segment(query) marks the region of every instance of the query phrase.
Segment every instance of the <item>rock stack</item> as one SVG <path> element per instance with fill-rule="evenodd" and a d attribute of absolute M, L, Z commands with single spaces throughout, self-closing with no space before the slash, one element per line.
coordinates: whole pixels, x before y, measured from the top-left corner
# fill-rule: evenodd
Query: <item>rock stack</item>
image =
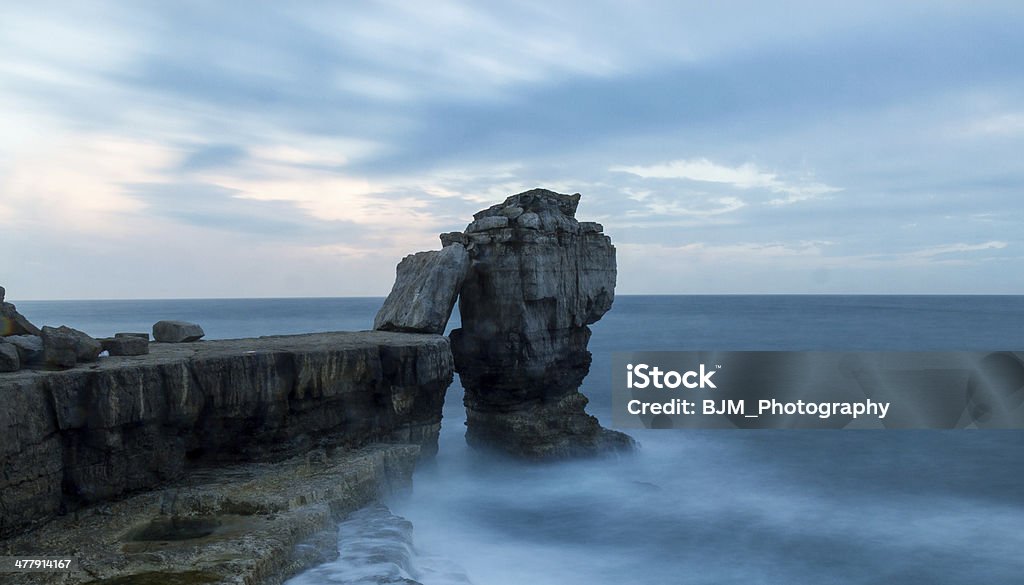
<path fill-rule="evenodd" d="M 616 276 L 615 250 L 600 224 L 575 220 L 580 195 L 563 195 L 541 188 L 510 196 L 505 202 L 477 213 L 465 231 L 441 235 L 443 250 L 432 254 L 467 255 L 469 261 L 463 272 L 454 274 L 444 282 L 457 282 L 462 326 L 450 334 L 455 363 L 464 388 L 467 413 L 467 439 L 471 445 L 498 449 L 525 458 L 557 458 L 631 449 L 634 443 L 627 435 L 602 428 L 596 419 L 585 412 L 587 398 L 578 390 L 592 363 L 587 346 L 591 333 L 588 326 L 601 318 L 612 306 Z M 410 289 L 423 283 L 423 279 L 399 287 L 404 275 L 400 265 L 398 281 L 384 307 L 395 306 L 398 298 L 430 299 L 432 310 L 443 313 L 445 324 L 453 295 L 411 294 Z"/>

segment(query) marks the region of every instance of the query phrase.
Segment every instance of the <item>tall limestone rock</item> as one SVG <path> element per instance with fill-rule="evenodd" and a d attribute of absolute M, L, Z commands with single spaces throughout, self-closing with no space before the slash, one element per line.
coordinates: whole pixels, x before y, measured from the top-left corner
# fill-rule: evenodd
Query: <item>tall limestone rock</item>
<path fill-rule="evenodd" d="M 615 250 L 600 224 L 575 220 L 580 195 L 564 195 L 539 188 L 512 196 L 503 203 L 475 214 L 466 231 L 441 234 L 442 250 L 409 255 L 398 265 L 395 285 L 375 319 L 375 330 L 442 333 L 458 296 L 462 326 L 451 333 L 452 350 L 465 393 L 469 444 L 498 449 L 516 456 L 537 459 L 569 457 L 632 449 L 634 442 L 627 435 L 602 428 L 596 419 L 585 412 L 587 398 L 578 390 L 591 365 L 589 325 L 599 320 L 612 306 L 616 276 Z"/>
<path fill-rule="evenodd" d="M 615 249 L 599 224 L 574 219 L 580 195 L 565 195 L 542 189 L 536 189 L 509 197 L 505 202 L 477 213 L 465 233 L 443 234 L 442 243 L 464 242 L 472 263 L 461 289 L 459 304 L 462 326 L 450 334 L 455 363 L 466 393 L 467 439 L 472 445 L 491 447 L 526 458 L 557 458 L 631 449 L 634 441 L 626 435 L 602 428 L 596 419 L 585 412 L 587 398 L 578 390 L 591 365 L 591 353 L 586 349 L 591 333 L 589 325 L 599 320 L 612 306 L 616 277 Z"/>

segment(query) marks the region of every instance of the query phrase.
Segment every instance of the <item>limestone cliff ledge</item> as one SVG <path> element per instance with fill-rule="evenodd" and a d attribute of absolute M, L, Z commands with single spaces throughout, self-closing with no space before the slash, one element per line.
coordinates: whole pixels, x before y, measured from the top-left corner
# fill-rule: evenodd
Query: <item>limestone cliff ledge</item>
<path fill-rule="evenodd" d="M 435 452 L 445 392 L 453 377 L 453 362 L 448 340 L 440 335 L 376 332 L 340 332 L 175 344 L 152 344 L 149 356 L 103 358 L 95 364 L 64 371 L 25 370 L 0 376 L 0 538 L 5 538 L 60 515 L 72 513 L 79 508 L 181 479 L 191 469 L 250 461 L 278 461 L 322 447 L 356 447 L 380 440 L 418 444 L 427 456 Z"/>
<path fill-rule="evenodd" d="M 16 582 L 22 585 L 276 585 L 304 569 L 338 558 L 338 519 L 390 493 L 409 488 L 419 452 L 418 445 L 376 444 L 355 450 L 329 449 L 275 463 L 252 463 L 213 468 L 191 473 L 182 482 L 109 503 L 95 505 L 59 518 L 35 530 L 0 543 L 0 555 L 25 557 L 66 556 L 78 558 L 79 568 L 73 572 L 0 574 L 0 582 Z"/>

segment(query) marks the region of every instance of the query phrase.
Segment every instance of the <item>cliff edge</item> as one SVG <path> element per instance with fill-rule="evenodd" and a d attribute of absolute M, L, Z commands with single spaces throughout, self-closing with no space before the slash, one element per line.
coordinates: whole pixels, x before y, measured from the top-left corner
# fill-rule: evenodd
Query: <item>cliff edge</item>
<path fill-rule="evenodd" d="M 173 344 L 152 344 L 149 355 L 103 358 L 91 366 L 61 371 L 26 369 L 0 376 L 0 458 L 4 463 L 0 484 L 0 539 L 62 514 L 181 479 L 192 469 L 244 462 L 279 461 L 320 448 L 359 447 L 379 440 L 418 444 L 426 455 L 436 452 L 444 395 L 454 373 L 449 341 L 442 336 L 378 332 L 343 332 Z"/>

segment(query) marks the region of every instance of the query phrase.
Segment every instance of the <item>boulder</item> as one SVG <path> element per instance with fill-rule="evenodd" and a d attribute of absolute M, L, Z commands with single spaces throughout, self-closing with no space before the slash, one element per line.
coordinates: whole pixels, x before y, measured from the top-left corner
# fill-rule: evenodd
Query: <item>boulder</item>
<path fill-rule="evenodd" d="M 454 243 L 462 244 L 464 246 L 469 245 L 469 240 L 466 234 L 462 232 L 449 232 L 440 234 L 439 238 L 442 244 L 442 247 L 446 247 Z"/>
<path fill-rule="evenodd" d="M 540 217 L 535 213 L 529 211 L 528 213 L 524 213 L 518 217 L 516 222 L 518 226 L 527 229 L 532 229 L 537 230 L 541 229 Z"/>
<path fill-rule="evenodd" d="M 183 321 L 169 320 L 162 320 L 153 325 L 153 339 L 158 342 L 176 343 L 199 341 L 205 334 L 203 330 L 199 325 Z"/>
<path fill-rule="evenodd" d="M 77 362 L 91 362 L 97 359 L 102 350 L 101 343 L 84 332 L 66 326 L 62 326 L 57 328 L 43 327 L 42 334 L 44 360 L 50 365 L 61 367 L 71 367 Z M 74 352 L 74 361 L 68 359 L 64 352 L 69 349 Z"/>
<path fill-rule="evenodd" d="M 13 344 L 0 342 L 0 372 L 13 372 L 17 371 L 22 367 L 18 350 Z"/>
<path fill-rule="evenodd" d="M 5 296 L 5 288 L 1 286 L 0 287 L 0 303 L 4 302 Z"/>
<path fill-rule="evenodd" d="M 4 341 L 13 345 L 17 348 L 19 355 L 22 364 L 38 361 L 42 359 L 43 347 L 43 341 L 40 336 L 32 335 L 16 335 L 3 338 Z"/>
<path fill-rule="evenodd" d="M 443 334 L 446 327 L 469 266 L 469 255 L 464 245 L 457 243 L 451 243 L 439 251 L 420 252 L 406 257 L 398 264 L 395 285 L 374 320 L 374 330 L 430 333 Z"/>
<path fill-rule="evenodd" d="M 121 333 L 115 333 L 114 338 L 130 337 L 134 337 L 144 339 L 149 342 L 150 337 L 149 333 L 120 332 Z"/>
<path fill-rule="evenodd" d="M 501 214 L 502 216 L 507 217 L 510 221 L 515 219 L 524 213 L 522 207 L 512 206 L 502 209 Z"/>
<path fill-rule="evenodd" d="M 91 362 L 96 360 L 102 351 L 102 347 L 98 340 L 81 331 L 66 326 L 62 326 L 57 329 L 76 337 L 76 357 L 78 362 Z"/>
<path fill-rule="evenodd" d="M 145 355 L 149 353 L 148 333 L 145 338 L 128 335 L 116 336 L 112 338 L 106 338 L 99 340 L 103 349 L 108 352 L 110 356 L 134 356 Z"/>
<path fill-rule="evenodd" d="M 77 362 L 79 340 L 78 337 L 60 328 L 55 328 L 44 326 L 42 330 L 43 352 L 43 360 L 49 366 L 61 368 L 73 368 Z"/>
<path fill-rule="evenodd" d="M 18 312 L 15 305 L 5 302 L 0 302 L 0 336 L 21 335 L 27 334 L 32 335 L 40 335 L 41 331 Z"/>
<path fill-rule="evenodd" d="M 509 197 L 505 202 L 475 214 L 471 227 L 516 216 L 515 224 L 529 229 L 490 231 L 467 230 L 471 263 L 458 303 L 463 326 L 450 334 L 456 367 L 464 387 L 467 412 L 467 439 L 471 445 L 499 449 L 514 455 L 529 458 L 557 458 L 631 449 L 634 443 L 629 436 L 602 428 L 596 419 L 585 412 L 587 398 L 578 390 L 590 367 L 589 326 L 612 307 L 616 277 L 615 248 L 592 222 L 582 227 L 574 217 L 580 197 L 537 189 Z"/>

